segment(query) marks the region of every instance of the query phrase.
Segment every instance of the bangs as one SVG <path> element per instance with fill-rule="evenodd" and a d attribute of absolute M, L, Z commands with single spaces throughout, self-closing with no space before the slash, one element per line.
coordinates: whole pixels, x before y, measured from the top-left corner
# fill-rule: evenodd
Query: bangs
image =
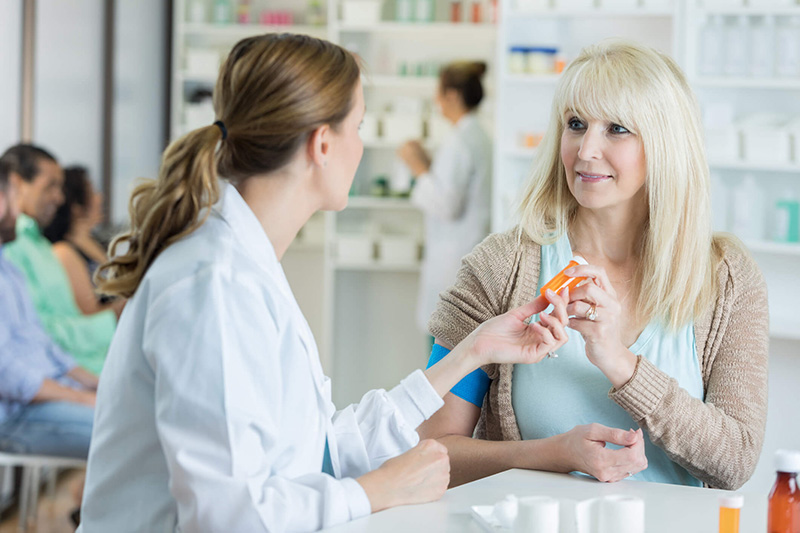
<path fill-rule="evenodd" d="M 624 62 L 613 56 L 605 55 L 598 57 L 594 57 L 580 65 L 561 81 L 562 85 L 557 92 L 561 95 L 558 102 L 558 110 L 563 122 L 567 113 L 574 113 L 578 118 L 608 121 L 623 126 L 633 133 L 638 134 L 640 130 L 638 122 L 634 117 L 642 115 L 643 95 L 651 92 L 640 83 L 642 73 L 625 68 Z"/>

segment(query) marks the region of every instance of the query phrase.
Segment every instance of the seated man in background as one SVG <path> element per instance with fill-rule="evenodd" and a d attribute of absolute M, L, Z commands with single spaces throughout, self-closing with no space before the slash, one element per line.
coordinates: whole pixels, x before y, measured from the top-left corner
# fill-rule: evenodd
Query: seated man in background
<path fill-rule="evenodd" d="M 117 312 L 108 308 L 85 316 L 78 307 L 69 280 L 61 262 L 53 255 L 52 244 L 43 235 L 41 229 L 50 223 L 63 199 L 63 171 L 54 157 L 46 151 L 33 145 L 20 144 L 10 148 L 0 158 L 7 166 L 11 176 L 19 185 L 17 203 L 21 212 L 16 223 L 16 241 L 6 247 L 5 253 L 8 260 L 21 270 L 24 276 L 37 313 L 45 329 L 62 348 L 74 356 L 78 363 L 92 372 L 99 375 L 116 326 Z"/>
<path fill-rule="evenodd" d="M 17 214 L 16 199 L 16 184 L 9 178 L 9 167 L 0 160 L 0 451 L 15 453 L 38 454 L 87 458 L 92 427 L 97 377 L 77 366 L 72 358 L 50 339 L 39 322 L 22 275 L 4 256 L 5 244 L 14 240 Z"/>

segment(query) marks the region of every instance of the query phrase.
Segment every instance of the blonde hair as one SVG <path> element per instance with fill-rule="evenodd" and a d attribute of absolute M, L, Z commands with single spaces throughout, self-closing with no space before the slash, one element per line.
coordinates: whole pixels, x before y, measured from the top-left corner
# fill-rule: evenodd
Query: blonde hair
<path fill-rule="evenodd" d="M 635 304 L 637 316 L 650 320 L 657 319 L 674 331 L 704 311 L 713 301 L 716 284 L 717 247 L 712 245 L 709 179 L 699 107 L 683 73 L 671 58 L 649 47 L 614 39 L 586 47 L 565 71 L 557 87 L 549 127 L 539 148 L 535 164 L 519 208 L 520 229 L 538 244 L 551 244 L 566 233 L 577 211 L 578 203 L 568 189 L 566 173 L 560 154 L 560 145 L 568 111 L 582 117 L 609 121 L 620 124 L 640 137 L 646 160 L 646 196 L 648 204 L 648 219 L 643 231 L 640 260 L 634 287 L 638 287 L 638 299 Z"/>
<path fill-rule="evenodd" d="M 278 169 L 287 164 L 317 126 L 328 124 L 335 128 L 345 119 L 353 105 L 353 95 L 360 76 L 360 67 L 355 57 L 343 48 L 323 40 L 292 34 L 267 34 L 241 40 L 233 48 L 221 69 L 213 95 L 215 115 L 227 128 L 227 138 L 222 139 L 222 128 L 212 124 L 190 132 L 172 143 L 164 152 L 158 179 L 145 181 L 132 192 L 129 208 L 132 229 L 114 239 L 110 248 L 110 260 L 101 266 L 95 276 L 100 292 L 128 297 L 134 293 L 150 265 L 165 248 L 200 227 L 206 220 L 210 208 L 219 198 L 218 175 L 237 182 Z M 117 248 L 127 244 L 127 252 L 117 256 Z"/>

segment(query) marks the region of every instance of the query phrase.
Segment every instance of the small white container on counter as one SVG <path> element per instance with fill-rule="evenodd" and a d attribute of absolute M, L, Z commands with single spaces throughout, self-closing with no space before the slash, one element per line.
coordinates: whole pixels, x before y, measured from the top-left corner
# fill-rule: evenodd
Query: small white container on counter
<path fill-rule="evenodd" d="M 397 235 L 383 235 L 378 238 L 377 244 L 378 250 L 378 262 L 384 265 L 407 266 L 412 266 L 417 264 L 419 259 L 419 243 L 414 237 Z"/>
<path fill-rule="evenodd" d="M 339 234 L 336 238 L 336 253 L 338 262 L 344 264 L 354 264 L 359 265 L 372 263 L 374 258 L 374 245 L 373 240 L 368 234 Z"/>

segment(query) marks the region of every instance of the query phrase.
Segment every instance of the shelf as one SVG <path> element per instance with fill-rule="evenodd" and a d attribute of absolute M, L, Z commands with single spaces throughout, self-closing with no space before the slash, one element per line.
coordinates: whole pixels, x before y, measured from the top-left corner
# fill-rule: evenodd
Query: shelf
<path fill-rule="evenodd" d="M 179 83 L 184 82 L 206 84 L 215 85 L 217 80 L 218 75 L 204 74 L 196 74 L 184 72 L 174 73 L 175 80 Z"/>
<path fill-rule="evenodd" d="M 768 241 L 745 241 L 745 244 L 752 253 L 778 255 L 795 256 L 800 257 L 800 243 L 783 243 Z"/>
<path fill-rule="evenodd" d="M 305 34 L 320 37 L 327 37 L 328 30 L 326 26 L 296 25 L 282 25 L 278 26 L 254 24 L 225 24 L 203 23 L 187 23 L 183 25 L 183 33 L 188 36 L 211 37 L 222 38 L 239 39 L 255 35 L 267 33 L 290 33 Z"/>
<path fill-rule="evenodd" d="M 372 263 L 351 264 L 345 263 L 335 263 L 334 268 L 338 271 L 378 272 L 412 273 L 418 273 L 420 270 L 420 264 L 406 265 L 399 265 L 383 264 L 374 262 Z"/>
<path fill-rule="evenodd" d="M 776 7 L 737 7 L 701 8 L 699 11 L 700 14 L 705 16 L 712 15 L 747 15 L 758 16 L 762 15 L 785 16 L 796 16 L 800 15 L 800 7 L 774 6 Z"/>
<path fill-rule="evenodd" d="M 363 77 L 363 83 L 365 87 L 387 88 L 419 89 L 421 90 L 432 91 L 436 89 L 438 82 L 438 78 L 434 76 L 402 76 L 380 75 L 368 76 Z"/>
<path fill-rule="evenodd" d="M 418 208 L 412 204 L 408 198 L 375 197 L 367 196 L 350 196 L 348 203 L 348 208 L 355 209 L 384 209 L 407 210 L 418 210 Z"/>
<path fill-rule="evenodd" d="M 338 28 L 340 32 L 363 33 L 412 33 L 416 37 L 426 35 L 439 35 L 444 32 L 449 33 L 460 33 L 467 34 L 471 38 L 494 38 L 496 34 L 496 26 L 492 24 L 484 24 L 437 22 L 428 23 L 381 22 L 374 24 L 357 24 L 341 23 Z"/>
<path fill-rule="evenodd" d="M 546 85 L 555 85 L 562 75 L 559 74 L 546 74 L 542 75 L 524 74 L 507 74 L 503 77 L 510 83 L 519 84 Z"/>
<path fill-rule="evenodd" d="M 606 9 L 597 8 L 593 9 L 538 9 L 514 10 L 509 13 L 509 19 L 511 20 L 522 17 L 540 17 L 544 18 L 573 17 L 610 18 L 621 17 L 673 17 L 675 13 L 673 9 L 665 10 L 657 10 L 641 8 L 639 9 Z"/>
<path fill-rule="evenodd" d="M 757 78 L 735 77 L 699 77 L 693 82 L 697 87 L 708 88 L 744 88 L 755 89 L 800 90 L 800 78 Z"/>
<path fill-rule="evenodd" d="M 752 171 L 769 172 L 792 173 L 800 174 L 800 165 L 796 164 L 775 164 L 771 165 L 766 163 L 756 163 L 737 161 L 709 161 L 709 166 L 711 169 L 730 170 Z"/>

